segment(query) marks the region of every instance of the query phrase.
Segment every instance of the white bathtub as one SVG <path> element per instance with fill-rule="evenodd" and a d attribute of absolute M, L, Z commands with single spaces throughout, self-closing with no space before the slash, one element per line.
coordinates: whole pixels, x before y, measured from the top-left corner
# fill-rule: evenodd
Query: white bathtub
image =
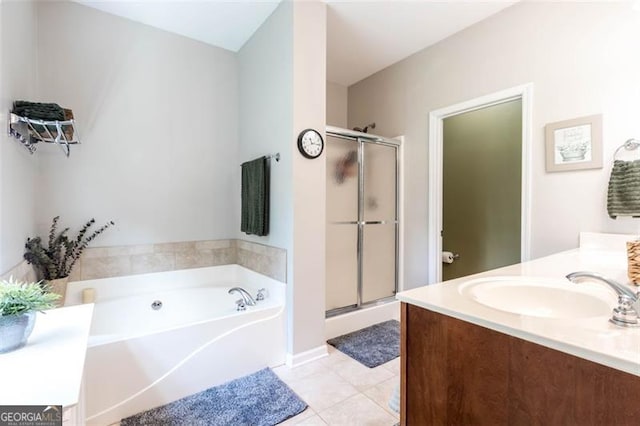
<path fill-rule="evenodd" d="M 284 284 L 237 265 L 211 267 L 77 282 L 69 283 L 66 305 L 79 303 L 83 288 L 95 288 L 96 302 L 85 368 L 86 415 L 88 424 L 107 425 L 134 414 L 172 401 L 266 367 L 281 365 L 285 359 L 285 316 L 284 311 L 285 289 Z M 241 313 L 236 310 L 235 301 L 241 297 L 237 294 L 229 295 L 228 289 L 236 286 L 243 287 L 255 296 L 259 288 L 267 288 L 267 299 Z M 163 307 L 155 311 L 150 305 L 158 299 Z"/>

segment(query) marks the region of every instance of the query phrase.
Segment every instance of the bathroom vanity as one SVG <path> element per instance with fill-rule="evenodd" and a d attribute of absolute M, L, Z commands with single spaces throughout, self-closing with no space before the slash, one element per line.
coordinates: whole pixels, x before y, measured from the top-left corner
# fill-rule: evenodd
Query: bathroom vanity
<path fill-rule="evenodd" d="M 581 235 L 581 248 L 528 262 L 400 293 L 397 298 L 402 301 L 401 372 L 401 425 L 477 424 L 612 425 L 637 425 L 640 421 L 640 328 L 621 328 L 610 323 L 611 309 L 616 306 L 616 294 L 605 285 L 595 282 L 572 283 L 563 278 L 573 271 L 590 270 L 627 283 L 624 241 L 619 236 Z"/>

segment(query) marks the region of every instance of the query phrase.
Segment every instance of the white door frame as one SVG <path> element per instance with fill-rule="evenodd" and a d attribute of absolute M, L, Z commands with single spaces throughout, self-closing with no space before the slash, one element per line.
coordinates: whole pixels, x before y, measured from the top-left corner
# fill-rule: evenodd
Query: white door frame
<path fill-rule="evenodd" d="M 431 284 L 442 281 L 442 238 L 441 234 L 443 217 L 442 211 L 443 183 L 443 120 L 448 117 L 516 99 L 522 99 L 522 159 L 521 224 L 521 262 L 530 259 L 531 228 L 531 161 L 533 82 L 521 85 L 430 112 L 429 117 L 429 139 L 428 143 L 429 161 L 429 175 L 428 188 L 429 192 L 428 229 L 428 247 L 429 251 L 428 270 L 428 282 Z"/>
<path fill-rule="evenodd" d="M 398 140 L 400 143 L 398 147 L 398 166 L 397 170 L 398 188 L 398 194 L 397 198 L 398 204 L 398 216 L 397 218 L 399 222 L 398 231 L 398 255 L 397 274 L 398 282 L 397 291 L 399 292 L 404 291 L 405 287 L 404 282 L 404 231 L 405 229 L 404 224 L 405 220 L 404 215 L 404 188 L 405 184 L 404 175 L 404 154 L 405 150 L 404 146 L 405 142 L 405 135 L 401 135 L 392 139 Z"/>

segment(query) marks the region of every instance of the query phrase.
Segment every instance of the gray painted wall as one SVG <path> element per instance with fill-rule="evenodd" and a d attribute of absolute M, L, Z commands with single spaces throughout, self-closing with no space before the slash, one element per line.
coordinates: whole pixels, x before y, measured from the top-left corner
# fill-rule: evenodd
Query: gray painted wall
<path fill-rule="evenodd" d="M 312 127 L 322 131 L 325 123 L 325 66 L 319 59 L 302 52 L 323 52 L 325 44 L 325 20 L 321 18 L 326 6 L 320 3 L 296 3 L 284 1 L 239 52 L 240 120 L 239 154 L 241 163 L 263 155 L 280 152 L 281 162 L 271 161 L 271 184 L 270 235 L 263 237 L 249 236 L 238 232 L 238 237 L 260 243 L 287 249 L 287 280 L 288 354 L 295 355 L 324 345 L 324 162 L 320 159 L 311 161 L 302 157 L 297 151 L 297 135 L 304 128 Z"/>
<path fill-rule="evenodd" d="M 74 110 L 83 144 L 72 147 L 71 158 L 65 158 L 56 146 L 44 146 L 35 155 L 41 162 L 37 199 L 37 218 L 40 232 L 46 232 L 52 216 L 61 215 L 65 224 L 77 228 L 94 215 L 99 222 L 113 219 L 117 226 L 99 237 L 95 245 L 102 246 L 233 238 L 239 225 L 237 205 L 239 190 L 235 185 L 235 177 L 239 172 L 238 141 L 238 85 L 236 56 L 231 52 L 70 2 L 39 2 L 38 7 L 38 95 L 41 100 L 52 101 Z"/>
<path fill-rule="evenodd" d="M 308 128 L 316 129 L 324 136 L 326 105 L 326 3 L 315 2 L 293 2 L 294 45 L 293 49 L 294 71 L 293 122 L 294 136 L 289 147 L 293 154 L 293 197 L 294 203 L 293 226 L 294 247 L 293 260 L 293 271 L 294 293 L 289 301 L 293 314 L 292 347 L 290 353 L 297 354 L 315 350 L 326 353 L 324 336 L 325 282 L 325 238 L 326 216 L 325 173 L 325 153 L 320 157 L 312 160 L 305 158 L 298 152 L 297 139 L 300 132 Z"/>
<path fill-rule="evenodd" d="M 640 56 L 635 53 L 640 45 L 640 17 L 628 3 L 536 3 L 524 2 L 515 5 L 350 87 L 348 108 L 349 126 L 372 121 L 377 123 L 375 133 L 391 137 L 405 134 L 405 286 L 409 288 L 427 284 L 427 249 L 428 117 L 430 111 L 529 82 L 534 82 L 532 169 L 532 242 L 531 253 L 533 258 L 576 247 L 580 231 L 639 233 L 640 225 L 637 220 L 623 218 L 611 221 L 606 214 L 606 191 L 613 151 L 628 138 L 640 136 L 637 104 L 640 97 Z M 544 159 L 544 125 L 548 123 L 597 113 L 604 113 L 604 169 L 546 174 Z"/>
<path fill-rule="evenodd" d="M 237 237 L 290 250 L 292 246 L 292 217 L 293 213 L 292 164 L 291 141 L 293 137 L 293 43 L 292 6 L 284 1 L 273 13 L 242 48 L 238 53 L 239 109 L 239 159 L 234 187 L 240 189 L 240 163 L 266 155 L 280 153 L 281 161 L 271 160 L 270 232 L 268 236 L 260 237 L 245 234 L 240 232 L 239 220 L 235 229 Z M 240 211 L 240 196 L 236 200 L 236 210 Z"/>
<path fill-rule="evenodd" d="M 36 198 L 39 159 L 37 153 L 31 156 L 17 140 L 7 134 L 8 116 L 14 100 L 23 99 L 34 99 L 36 91 L 37 60 L 36 56 L 37 48 L 36 32 L 37 18 L 35 4 L 28 2 L 2 1 L 0 5 L 0 130 L 0 273 L 7 271 L 22 261 L 23 250 L 26 237 L 35 235 L 36 212 L 43 208 L 42 200 Z"/>
<path fill-rule="evenodd" d="M 347 121 L 348 88 L 340 84 L 327 81 L 326 84 L 326 100 L 327 104 L 326 117 L 326 124 L 329 125 L 343 128 L 347 128 L 348 120 Z"/>
<path fill-rule="evenodd" d="M 279 153 L 281 157 L 280 163 L 271 159 L 270 202 L 270 231 L 268 236 L 260 237 L 241 233 L 238 226 L 237 237 L 258 243 L 270 245 L 285 249 L 287 253 L 287 319 L 288 353 L 292 353 L 294 319 L 291 304 L 295 287 L 293 280 L 293 216 L 294 212 L 293 189 L 293 152 L 291 148 L 293 134 L 293 5 L 283 1 L 238 53 L 240 97 L 239 120 L 241 124 L 239 132 L 239 151 L 240 163 L 265 155 Z M 236 187 L 240 188 L 240 177 L 238 173 Z M 236 200 L 239 206 L 240 198 Z"/>

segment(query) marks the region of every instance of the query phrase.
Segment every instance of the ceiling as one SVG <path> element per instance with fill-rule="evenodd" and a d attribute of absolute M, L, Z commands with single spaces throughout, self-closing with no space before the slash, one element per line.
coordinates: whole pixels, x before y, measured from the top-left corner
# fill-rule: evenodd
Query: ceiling
<path fill-rule="evenodd" d="M 327 40 L 327 80 L 348 86 L 409 56 L 513 4 L 513 1 L 432 1 L 428 0 L 414 1 L 329 0 Z"/>
<path fill-rule="evenodd" d="M 232 51 L 237 52 L 277 7 L 281 0 L 73 0 L 79 3 L 116 15 L 197 40 Z"/>
<path fill-rule="evenodd" d="M 348 86 L 511 5 L 515 1 L 491 0 L 324 0 L 328 3 L 327 68 L 327 80 Z M 281 0 L 74 0 L 79 3 L 113 14 L 236 52 L 237 52 L 276 8 Z"/>

